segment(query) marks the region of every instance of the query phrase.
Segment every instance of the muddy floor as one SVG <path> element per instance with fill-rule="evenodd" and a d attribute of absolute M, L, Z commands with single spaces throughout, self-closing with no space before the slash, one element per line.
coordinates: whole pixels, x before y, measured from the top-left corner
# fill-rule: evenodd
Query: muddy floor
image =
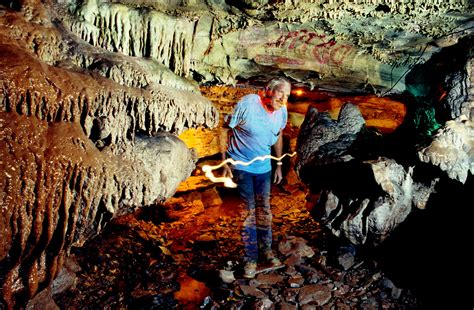
<path fill-rule="evenodd" d="M 240 204 L 235 190 L 216 186 L 197 191 L 177 194 L 164 204 L 140 209 L 134 213 L 116 219 L 105 228 L 101 234 L 80 248 L 73 250 L 72 257 L 77 264 L 75 284 L 72 288 L 53 297 L 61 309 L 294 309 L 415 309 L 420 307 L 419 302 L 409 290 L 397 287 L 380 269 L 376 262 L 358 254 L 355 248 L 333 237 L 314 221 L 305 207 L 305 188 L 299 184 L 272 187 L 272 198 L 274 245 L 275 253 L 285 265 L 279 269 L 262 272 L 253 280 L 242 278 L 243 250 L 240 234 Z"/>

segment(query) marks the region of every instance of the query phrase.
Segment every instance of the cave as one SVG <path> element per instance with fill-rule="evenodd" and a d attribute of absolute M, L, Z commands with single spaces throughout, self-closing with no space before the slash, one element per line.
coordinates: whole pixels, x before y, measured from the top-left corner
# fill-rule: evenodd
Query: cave
<path fill-rule="evenodd" d="M 139 0 L 9 0 L 0 2 L 0 249 L 0 309 L 432 309 L 473 309 L 474 272 L 469 246 L 474 241 L 472 200 L 474 161 L 474 62 L 473 58 L 474 4 L 468 0 L 341 0 L 229 1 Z M 226 118 L 245 94 L 262 94 L 268 81 L 282 76 L 293 85 L 287 102 L 288 120 L 283 134 L 282 183 L 271 185 L 273 247 L 282 264 L 278 268 L 262 265 L 254 279 L 243 278 L 242 218 L 240 210 L 244 208 L 235 188 L 228 187 L 219 178 L 221 165 L 219 134 Z"/>

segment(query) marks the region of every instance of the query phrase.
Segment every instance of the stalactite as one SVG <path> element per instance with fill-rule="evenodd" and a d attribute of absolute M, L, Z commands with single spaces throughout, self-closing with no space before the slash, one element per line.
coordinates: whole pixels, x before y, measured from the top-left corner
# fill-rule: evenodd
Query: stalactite
<path fill-rule="evenodd" d="M 140 57 L 152 57 L 167 67 L 172 69 L 178 76 L 188 76 L 192 67 L 190 54 L 194 23 L 182 18 L 171 17 L 156 11 L 140 11 L 121 4 L 102 3 L 96 6 L 93 1 L 87 1 L 77 12 L 78 18 L 69 20 L 70 29 L 86 41 L 96 46 L 115 52 L 119 52 L 125 55 Z M 173 58 L 173 66 L 169 66 Z M 177 36 L 181 40 L 174 40 Z"/>
<path fill-rule="evenodd" d="M 58 76 L 68 76 L 73 82 L 69 82 L 67 87 L 61 78 L 51 77 L 46 79 L 40 74 L 42 65 L 38 63 L 35 72 L 33 64 L 38 61 L 24 53 L 24 57 L 29 58 L 30 76 L 26 77 L 11 69 L 6 69 L 4 77 L 8 82 L 4 83 L 3 90 L 4 97 L 3 102 L 9 102 L 8 106 L 0 107 L 6 111 L 15 111 L 24 115 L 31 115 L 50 121 L 80 121 L 87 134 L 95 141 L 101 136 L 94 137 L 92 132 L 93 120 L 105 116 L 109 124 L 114 124 L 107 127 L 110 132 L 113 144 L 123 148 L 130 143 L 130 139 L 127 135 L 131 128 L 152 134 L 162 130 L 179 133 L 184 130 L 185 123 L 195 126 L 202 124 L 211 127 L 215 126 L 217 121 L 217 112 L 208 100 L 196 94 L 157 86 L 153 92 L 147 92 L 139 89 L 120 87 L 104 80 L 102 84 L 88 77 L 65 71 L 60 69 L 50 68 Z M 142 121 L 143 113 L 151 113 L 150 117 L 154 122 L 152 128 L 147 128 L 147 124 Z M 127 103 L 137 104 L 137 108 L 127 109 Z M 9 59 L 3 58 L 2 66 L 8 67 Z M 28 84 L 34 81 L 35 89 L 28 89 Z M 190 103 L 199 107 L 189 112 Z M 35 95 L 41 85 L 42 97 Z M 63 98 L 61 93 L 67 93 L 66 89 L 70 89 L 70 94 Z M 127 111 L 139 113 L 130 118 Z M 78 115 L 88 115 L 83 119 L 78 119 Z M 7 52 L 12 47 L 5 47 L 3 51 Z M 63 92 L 56 92 L 59 87 Z M 62 111 L 73 111 L 67 114 Z M 17 50 L 11 54 L 19 54 Z M 131 123 L 135 119 L 137 124 Z M 22 65 L 18 64 L 15 69 Z"/>
<path fill-rule="evenodd" d="M 168 129 L 177 133 L 184 130 L 184 126 L 215 126 L 218 119 L 216 110 L 208 100 L 201 96 L 186 82 L 177 82 L 190 91 L 182 91 L 158 85 L 159 80 L 174 75 L 170 70 L 150 75 L 148 80 L 144 79 L 145 73 L 159 67 L 154 61 L 138 61 L 122 56 L 108 58 L 107 54 L 96 53 L 79 43 L 72 52 L 72 62 L 85 67 L 93 66 L 97 61 L 104 61 L 102 74 L 127 85 L 122 86 L 104 78 L 82 74 L 59 58 L 59 68 L 48 65 L 30 54 L 49 62 L 48 56 L 41 54 L 53 50 L 55 55 L 62 51 L 57 42 L 36 44 L 30 51 L 23 50 L 17 43 L 34 36 L 12 36 L 10 28 L 0 25 L 0 76 L 3 82 L 0 86 L 0 135 L 2 142 L 0 168 L 7 178 L 0 180 L 0 204 L 2 208 L 0 219 L 0 258 L 1 298 L 7 308 L 22 305 L 53 280 L 61 267 L 63 258 L 73 245 L 78 246 L 97 233 L 112 216 L 129 212 L 136 206 L 147 205 L 171 196 L 181 180 L 188 177 L 194 167 L 194 156 L 180 140 L 174 142 L 163 155 L 155 144 L 147 147 L 154 164 L 143 165 L 151 159 L 135 154 L 136 132 L 147 133 L 151 136 L 161 134 L 161 130 Z M 146 118 L 155 120 L 153 124 L 141 121 L 143 111 L 147 113 Z M 99 147 L 109 147 L 100 153 L 89 138 Z M 98 41 L 93 35 L 86 35 L 85 40 Z M 53 37 L 62 35 L 48 28 L 45 33 L 54 33 Z M 60 136 L 66 139 L 59 143 L 54 143 Z M 173 124 L 173 119 L 179 119 L 179 125 Z M 167 179 L 156 179 L 165 174 Z M 142 89 L 128 86 L 148 87 Z M 190 114 L 188 106 L 194 107 Z"/>
<path fill-rule="evenodd" d="M 0 112 L 0 135 L 6 148 L 0 148 L 0 169 L 6 173 L 6 178 L 0 181 L 0 203 L 2 210 L 0 225 L 2 236 L 0 242 L 1 280 L 0 295 L 5 300 L 7 308 L 13 305 L 20 299 L 31 299 L 38 291 L 51 283 L 61 265 L 61 257 L 67 253 L 72 245 L 80 245 L 86 240 L 100 231 L 102 227 L 112 216 L 130 212 L 133 208 L 169 197 L 177 187 L 180 181 L 189 176 L 194 166 L 192 156 L 182 141 L 176 139 L 164 149 L 148 143 L 133 157 L 116 157 L 108 153 L 100 153 L 84 134 L 78 123 L 53 122 L 49 123 L 36 118 L 18 115 L 14 112 Z M 154 156 L 139 156 L 143 150 L 147 150 Z M 167 180 L 157 179 L 156 175 L 168 175 Z M 116 193 L 126 193 L 124 200 Z M 149 166 L 151 170 L 147 170 L 143 163 Z M 173 140 L 165 135 L 164 140 Z M 150 166 L 150 159 L 154 166 Z"/>
<path fill-rule="evenodd" d="M 296 0 L 294 1 L 286 1 L 282 3 L 276 3 L 272 9 L 274 16 L 279 19 L 291 21 L 294 18 L 301 20 L 302 16 L 311 20 L 317 18 L 340 19 L 346 17 L 353 16 L 354 12 L 359 15 L 376 16 L 379 12 L 375 9 L 381 6 L 385 6 L 392 13 L 405 14 L 415 16 L 423 13 L 433 15 L 437 15 L 441 13 L 456 10 L 461 11 L 469 6 L 469 0 L 445 1 L 430 0 L 426 1 L 416 0 L 401 1 L 387 0 L 361 0 L 353 1 L 347 0 L 343 1 L 323 0 L 306 1 L 302 0 Z M 277 12 L 287 12 L 294 9 L 294 14 L 280 14 Z M 309 16 L 300 13 L 303 9 Z"/>

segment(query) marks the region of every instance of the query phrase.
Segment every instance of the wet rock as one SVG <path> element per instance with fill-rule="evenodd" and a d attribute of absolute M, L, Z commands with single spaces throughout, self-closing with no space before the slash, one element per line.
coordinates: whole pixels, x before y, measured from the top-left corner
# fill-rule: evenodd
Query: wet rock
<path fill-rule="evenodd" d="M 268 298 L 262 298 L 262 299 L 254 303 L 253 308 L 254 309 L 262 310 L 266 310 L 273 309 L 274 305 L 274 303 Z"/>
<path fill-rule="evenodd" d="M 354 265 L 355 261 L 354 255 L 352 253 L 348 252 L 340 255 L 339 255 L 337 259 L 339 264 L 343 267 L 344 270 L 347 270 Z"/>
<path fill-rule="evenodd" d="M 272 273 L 268 274 L 259 274 L 256 279 L 257 283 L 260 285 L 266 286 L 270 286 L 283 282 L 284 278 L 284 276 L 278 274 Z"/>
<path fill-rule="evenodd" d="M 293 288 L 301 287 L 305 280 L 302 275 L 296 275 L 292 277 L 288 280 L 288 282 L 289 286 Z"/>
<path fill-rule="evenodd" d="M 223 202 L 220 196 L 215 187 L 213 187 L 203 191 L 201 194 L 203 204 L 206 208 L 210 207 L 214 207 L 222 205 Z"/>
<path fill-rule="evenodd" d="M 341 298 L 347 294 L 350 291 L 351 287 L 351 286 L 344 284 L 340 284 L 342 285 L 336 285 L 335 291 L 333 293 L 334 297 L 338 297 Z"/>
<path fill-rule="evenodd" d="M 373 297 L 371 297 L 364 301 L 363 300 L 361 307 L 364 309 L 376 309 L 380 307 L 379 302 Z"/>
<path fill-rule="evenodd" d="M 382 285 L 390 291 L 390 296 L 394 299 L 399 299 L 401 295 L 402 291 L 401 289 L 396 286 L 395 285 L 390 279 L 386 278 L 385 277 L 382 281 Z"/>
<path fill-rule="evenodd" d="M 279 309 L 282 310 L 297 310 L 298 308 L 299 307 L 295 304 L 290 303 L 286 302 L 282 302 L 278 304 Z"/>
<path fill-rule="evenodd" d="M 251 296 L 259 298 L 263 298 L 267 295 L 266 294 L 257 288 L 253 286 L 244 285 L 240 285 L 240 289 L 244 295 L 249 296 Z"/>
<path fill-rule="evenodd" d="M 52 295 L 59 294 L 68 290 L 75 287 L 76 281 L 77 280 L 76 273 L 80 272 L 81 268 L 78 264 L 71 256 L 65 259 L 63 267 L 59 272 L 57 277 L 53 282 L 51 287 Z"/>
<path fill-rule="evenodd" d="M 154 294 L 143 294 L 142 296 L 138 296 L 130 302 L 130 307 L 137 309 L 151 309 L 155 310 L 164 309 L 170 309 L 176 306 L 176 301 L 171 294 L 166 294 L 156 293 Z"/>
<path fill-rule="evenodd" d="M 302 257 L 298 255 L 295 255 L 291 254 L 284 262 L 285 265 L 290 266 L 294 266 L 300 264 L 302 261 Z"/>
<path fill-rule="evenodd" d="M 26 307 L 26 310 L 44 309 L 45 310 L 58 310 L 60 309 L 53 299 L 51 289 L 50 290 L 49 288 L 42 291 L 36 295 L 33 299 L 29 301 Z"/>
<path fill-rule="evenodd" d="M 324 305 L 331 299 L 332 295 L 330 286 L 318 284 L 314 284 L 312 285 L 308 285 L 303 287 L 300 292 L 298 296 L 298 300 L 300 304 L 304 305 L 305 304 L 313 303 L 316 305 L 320 306 Z"/>
<path fill-rule="evenodd" d="M 293 255 L 301 257 L 312 257 L 315 253 L 313 249 L 306 245 L 307 241 L 300 237 L 292 236 L 286 236 L 279 244 L 278 248 L 281 253 L 286 256 Z"/>
<path fill-rule="evenodd" d="M 216 240 L 215 236 L 210 233 L 204 233 L 206 234 L 199 235 L 196 239 L 196 241 L 204 243 L 211 242 L 215 241 Z"/>
<path fill-rule="evenodd" d="M 341 301 L 337 301 L 335 304 L 336 309 L 345 310 L 349 310 L 353 309 L 352 307 Z"/>

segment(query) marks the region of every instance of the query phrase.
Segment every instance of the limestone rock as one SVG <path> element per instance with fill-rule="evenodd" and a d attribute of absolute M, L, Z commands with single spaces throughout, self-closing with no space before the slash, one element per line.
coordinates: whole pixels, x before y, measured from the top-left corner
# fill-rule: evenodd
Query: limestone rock
<path fill-rule="evenodd" d="M 82 128 L 77 122 L 46 122 L 32 116 L 20 116 L 15 113 L 0 112 L 0 136 L 2 143 L 0 150 L 0 170 L 4 176 L 0 181 L 2 214 L 0 218 L 0 229 L 3 233 L 0 242 L 0 259 L 2 263 L 1 275 L 2 280 L 1 293 L 8 306 L 18 303 L 17 297 L 26 294 L 31 298 L 43 287 L 47 287 L 56 276 L 72 246 L 80 246 L 89 238 L 97 234 L 111 218 L 130 212 L 137 207 L 150 204 L 157 200 L 162 201 L 172 195 L 180 182 L 188 177 L 193 166 L 192 155 L 181 141 L 159 143 L 161 148 L 153 148 L 154 165 L 150 165 L 145 153 L 134 160 L 105 151 L 100 152 L 84 133 Z M 173 141 L 170 137 L 163 136 L 162 139 Z"/>
<path fill-rule="evenodd" d="M 314 206 L 310 206 L 313 215 L 330 229 L 336 236 L 343 236 L 355 244 L 364 244 L 368 243 L 377 245 L 384 241 L 397 226 L 404 221 L 411 211 L 413 205 L 423 209 L 430 195 L 434 192 L 435 181 L 427 185 L 412 179 L 413 167 L 406 168 L 392 159 L 379 156 L 374 159 L 369 159 L 368 146 L 360 142 L 364 140 L 364 120 L 355 105 L 347 104 L 341 110 L 338 120 L 333 120 L 326 114 L 319 115 L 315 109 L 308 111 L 298 138 L 298 154 L 297 171 L 304 182 L 308 183 L 312 192 L 321 195 Z M 381 151 L 376 149 L 374 155 Z"/>
<path fill-rule="evenodd" d="M 469 173 L 474 174 L 474 126 L 469 120 L 461 121 L 452 120 L 447 122 L 445 126 L 441 128 L 434 138 L 432 143 L 427 147 L 417 153 L 421 161 L 431 163 L 447 173 L 450 178 L 455 179 L 463 183 L 465 182 Z"/>

